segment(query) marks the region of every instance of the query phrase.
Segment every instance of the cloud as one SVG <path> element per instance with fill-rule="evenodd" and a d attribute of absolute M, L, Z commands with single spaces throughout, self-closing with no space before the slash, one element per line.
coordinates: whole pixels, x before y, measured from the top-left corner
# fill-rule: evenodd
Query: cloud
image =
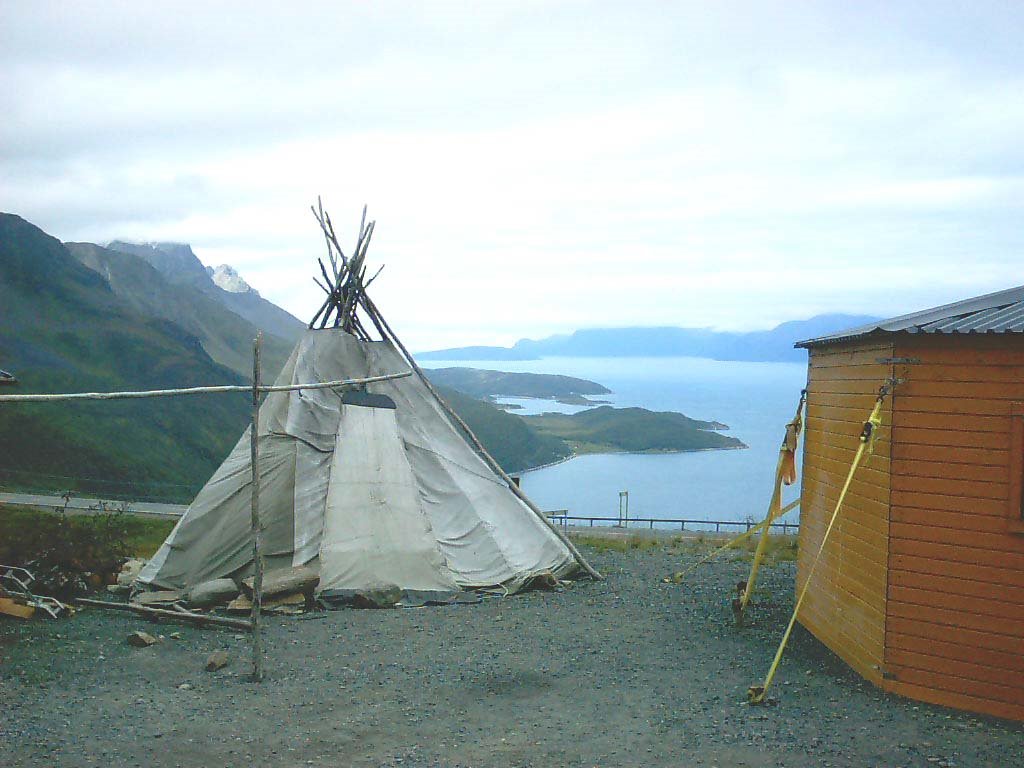
<path fill-rule="evenodd" d="M 1021 12 L 1011 6 L 972 9 L 968 17 L 940 4 L 922 8 L 817 4 L 809 8 L 572 4 L 386 6 L 313 4 L 302 15 L 270 5 L 156 6 L 105 3 L 97 5 L 4 5 L 0 18 L 0 208 L 20 213 L 63 239 L 171 239 L 188 241 L 207 263 L 232 262 L 261 293 L 303 317 L 318 302 L 311 276 L 324 246 L 306 206 L 321 193 L 345 237 L 352 234 L 364 201 L 379 222 L 372 256 L 388 268 L 376 286 L 379 302 L 414 347 L 491 342 L 597 325 L 668 324 L 755 328 L 825 310 L 893 314 L 1017 283 L 1024 166 L 1024 75 L 1013 30 Z"/>

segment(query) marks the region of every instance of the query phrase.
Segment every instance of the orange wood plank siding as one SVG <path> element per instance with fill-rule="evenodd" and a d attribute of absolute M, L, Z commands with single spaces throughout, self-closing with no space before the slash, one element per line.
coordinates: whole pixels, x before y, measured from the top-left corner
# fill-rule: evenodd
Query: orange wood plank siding
<path fill-rule="evenodd" d="M 818 564 L 799 617 L 802 624 L 859 673 L 876 683 L 881 683 L 885 652 L 890 483 L 890 446 L 891 404 L 887 402 L 874 454 L 865 459 L 847 495 L 840 517 Z M 894 356 L 892 344 L 874 342 L 836 345 L 810 351 L 808 381 L 808 415 L 805 435 L 797 589 L 804 585 L 859 443 L 860 430 L 875 401 L 879 387 L 890 373 L 891 366 L 877 361 Z"/>
<path fill-rule="evenodd" d="M 899 372 L 907 379 L 895 394 L 890 458 L 891 498 L 885 640 L 885 688 L 920 700 L 1015 719 L 1024 719 L 1024 535 L 1009 531 L 1013 403 L 1024 402 L 1024 340 L 1016 335 L 993 337 L 921 336 L 899 337 L 894 356 L 921 360 Z"/>

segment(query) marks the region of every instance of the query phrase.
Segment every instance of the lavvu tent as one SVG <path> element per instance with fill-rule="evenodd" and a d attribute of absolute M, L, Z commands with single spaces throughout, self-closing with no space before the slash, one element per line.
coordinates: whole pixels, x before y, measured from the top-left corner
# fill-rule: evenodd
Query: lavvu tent
<path fill-rule="evenodd" d="M 318 569 L 320 597 L 339 598 L 381 585 L 396 586 L 406 594 L 422 597 L 448 595 L 467 588 L 501 586 L 513 592 L 536 577 L 567 575 L 580 567 L 599 578 L 575 548 L 517 488 L 434 389 L 368 298 L 362 263 L 374 224 L 362 226 L 354 255 L 349 260 L 343 255 L 323 210 L 315 211 L 328 237 L 331 280 L 325 267 L 327 301 L 295 348 L 276 382 L 283 386 L 377 377 L 413 368 L 412 376 L 368 383 L 358 390 L 308 389 L 269 393 L 259 409 L 259 490 L 266 572 L 302 566 Z M 150 587 L 186 589 L 211 579 L 244 577 L 253 571 L 254 555 L 250 516 L 251 483 L 250 436 L 248 430 L 199 494 L 137 580 Z M 380 334 L 375 340 L 366 332 L 359 311 Z"/>

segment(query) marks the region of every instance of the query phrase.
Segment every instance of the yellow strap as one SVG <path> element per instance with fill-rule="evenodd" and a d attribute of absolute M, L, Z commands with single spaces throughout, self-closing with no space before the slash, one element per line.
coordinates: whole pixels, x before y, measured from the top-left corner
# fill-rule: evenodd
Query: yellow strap
<path fill-rule="evenodd" d="M 765 531 L 760 538 L 751 565 L 751 570 L 746 582 L 743 593 L 737 607 L 739 616 L 741 616 L 747 605 L 753 592 L 757 574 L 768 542 L 768 531 Z M 773 519 L 778 516 L 777 512 L 781 499 L 782 475 L 785 459 L 785 450 L 780 452 L 777 468 L 775 484 L 766 519 Z"/>
<path fill-rule="evenodd" d="M 800 502 L 799 498 L 780 509 L 779 513 L 775 518 L 764 520 L 723 545 L 698 561 L 685 570 L 676 573 L 669 577 L 662 579 L 663 583 L 679 583 L 688 575 L 700 566 L 716 557 L 728 549 L 749 538 L 765 528 L 778 517 L 783 515 L 798 506 Z"/>
<path fill-rule="evenodd" d="M 796 452 L 803 421 L 802 417 L 806 396 L 806 390 L 802 390 L 794 419 L 788 424 L 780 450 L 773 490 L 765 520 L 770 521 L 780 517 L 782 513 L 780 509 L 783 484 L 787 479 L 788 466 L 787 459 Z M 768 528 L 758 543 L 751 566 L 751 570 L 745 585 L 743 593 L 736 605 L 737 621 L 741 619 L 755 588 L 757 575 L 768 541 Z"/>
<path fill-rule="evenodd" d="M 828 525 L 799 595 L 792 615 L 766 677 L 762 686 L 751 686 L 748 691 L 748 699 L 751 704 L 763 703 L 769 687 L 775 675 L 804 599 L 813 578 L 814 573 L 836 521 L 856 471 L 864 455 L 873 451 L 875 434 L 881 422 L 881 411 L 884 395 L 880 395 L 863 429 L 858 448 Z"/>
<path fill-rule="evenodd" d="M 799 498 L 781 509 L 781 486 L 784 480 L 784 468 L 787 449 L 796 452 L 797 440 L 803 425 L 803 411 L 806 398 L 806 390 L 802 390 L 794 418 L 787 426 L 778 461 L 775 478 L 775 485 L 766 516 L 762 522 L 743 533 L 695 563 L 685 570 L 663 579 L 664 583 L 679 583 L 690 573 L 703 564 L 713 559 L 726 550 L 754 535 L 761 530 L 768 531 L 771 523 L 794 508 L 799 504 Z M 762 537 L 757 550 L 751 576 L 747 583 L 748 587 L 753 581 L 767 538 Z M 746 593 L 742 603 L 744 608 L 749 597 Z"/>

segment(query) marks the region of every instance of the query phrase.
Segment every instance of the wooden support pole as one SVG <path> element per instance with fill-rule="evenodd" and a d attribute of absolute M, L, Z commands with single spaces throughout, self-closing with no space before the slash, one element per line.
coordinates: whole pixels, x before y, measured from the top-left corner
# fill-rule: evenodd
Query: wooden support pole
<path fill-rule="evenodd" d="M 745 583 L 742 594 L 734 603 L 733 607 L 737 624 L 742 625 L 744 613 L 754 592 L 758 572 L 770 535 L 770 525 L 777 517 L 781 516 L 781 499 L 783 480 L 782 475 L 785 456 L 785 442 L 779 454 L 775 476 L 775 482 L 767 513 L 764 521 L 766 524 L 763 528 L 756 548 L 749 575 Z"/>
<path fill-rule="evenodd" d="M 263 557 L 262 548 L 263 530 L 260 518 L 259 503 L 260 480 L 259 469 L 259 421 L 262 331 L 259 331 L 254 341 L 253 353 L 252 417 L 251 432 L 251 523 L 253 535 L 254 559 L 254 573 L 251 622 L 252 626 L 252 676 L 254 681 L 261 681 L 263 677 L 263 652 L 261 630 L 262 587 L 263 577 Z"/>
<path fill-rule="evenodd" d="M 760 565 L 764 555 L 770 534 L 770 524 L 782 515 L 782 490 L 785 480 L 787 458 L 796 454 L 799 437 L 803 427 L 803 417 L 807 393 L 806 387 L 801 392 L 794 418 L 787 424 L 779 453 L 773 490 L 763 530 L 758 543 L 751 566 L 751 570 L 742 594 L 734 604 L 737 624 L 742 624 L 744 612 L 753 594 Z"/>

